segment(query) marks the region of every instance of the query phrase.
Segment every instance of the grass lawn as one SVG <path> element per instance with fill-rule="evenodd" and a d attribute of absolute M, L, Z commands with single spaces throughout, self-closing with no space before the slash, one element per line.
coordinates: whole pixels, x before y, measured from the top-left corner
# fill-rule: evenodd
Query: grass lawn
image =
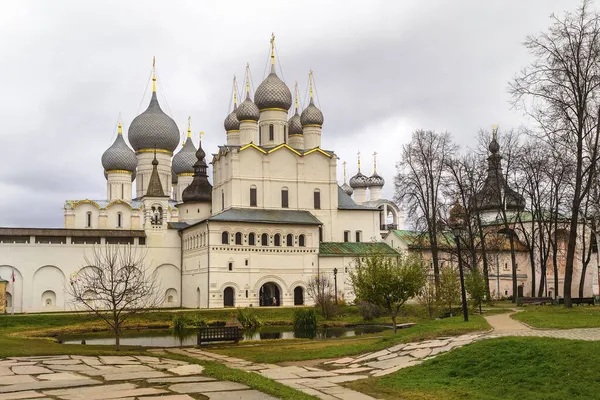
<path fill-rule="evenodd" d="M 527 306 L 525 310 L 514 315 L 512 317 L 533 327 L 540 328 L 564 329 L 579 328 L 589 328 L 600 327 L 600 306 L 575 306 L 570 309 L 560 306 Z"/>
<path fill-rule="evenodd" d="M 597 398 L 600 391 L 600 381 L 598 377 L 598 360 L 600 356 L 600 342 L 577 341 L 558 339 L 523 337 L 521 338 L 505 338 L 481 341 L 440 356 L 416 366 L 379 378 L 373 378 L 350 382 L 344 385 L 378 398 L 422 400 L 444 399 L 451 400 L 461 399 L 478 400 L 522 399 L 533 400 L 591 399 Z"/>
<path fill-rule="evenodd" d="M 399 329 L 395 336 L 391 329 L 380 333 L 352 338 L 342 338 L 323 340 L 282 340 L 247 342 L 236 345 L 218 345 L 207 347 L 210 351 L 257 362 L 271 363 L 341 357 L 379 350 L 401 343 L 434 338 L 444 336 L 452 336 L 474 331 L 490 329 L 483 316 L 472 315 L 467 323 L 463 322 L 462 317 L 455 317 L 438 320 L 431 320 L 425 319 L 417 320 L 417 325 L 406 329 Z"/>

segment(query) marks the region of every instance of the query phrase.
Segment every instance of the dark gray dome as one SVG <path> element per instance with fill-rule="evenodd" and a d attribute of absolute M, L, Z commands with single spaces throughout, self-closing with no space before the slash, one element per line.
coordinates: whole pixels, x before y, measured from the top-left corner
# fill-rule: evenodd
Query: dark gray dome
<path fill-rule="evenodd" d="M 144 149 L 155 149 L 166 150 L 172 152 L 177 148 L 180 138 L 179 130 L 174 120 L 163 112 L 157 100 L 156 92 L 153 92 L 151 100 L 147 109 L 133 120 L 129 128 L 128 138 L 132 146 L 136 151 Z"/>
<path fill-rule="evenodd" d="M 292 96 L 290 91 L 286 84 L 275 74 L 274 65 L 271 66 L 271 72 L 263 82 L 258 87 L 255 93 L 254 100 L 257 107 L 261 110 L 271 108 L 279 108 L 287 111 L 291 107 L 292 101 Z"/>
<path fill-rule="evenodd" d="M 126 143 L 123 137 L 120 125 L 119 127 L 119 132 L 114 142 L 102 155 L 101 160 L 103 167 L 105 171 L 118 170 L 128 171 L 135 174 L 138 162 L 135 154 Z"/>
<path fill-rule="evenodd" d="M 297 108 L 296 111 L 294 115 L 288 120 L 288 129 L 289 135 L 301 135 L 303 134 L 302 125 L 300 120 L 300 116 L 298 113 Z"/>
<path fill-rule="evenodd" d="M 232 112 L 225 118 L 224 123 L 224 127 L 226 131 L 226 132 L 233 131 L 238 131 L 240 128 L 240 122 L 237 116 L 237 104 L 234 104 L 234 107 Z"/>
<path fill-rule="evenodd" d="M 344 192 L 349 196 L 351 196 L 353 193 L 353 189 L 346 183 L 344 183 L 341 187 Z"/>
<path fill-rule="evenodd" d="M 379 176 L 375 171 L 371 177 L 370 176 L 368 182 L 370 187 L 383 187 L 385 183 L 384 177 Z"/>
<path fill-rule="evenodd" d="M 301 122 L 302 126 L 315 125 L 322 126 L 324 121 L 323 115 L 321 111 L 315 106 L 312 97 L 308 106 L 306 109 L 304 109 L 301 115 Z"/>
<path fill-rule="evenodd" d="M 241 103 L 236 112 L 236 116 L 239 122 L 246 121 L 258 121 L 260 117 L 260 113 L 258 108 L 255 103 L 251 99 L 248 92 L 245 101 Z"/>
<path fill-rule="evenodd" d="M 182 193 L 182 199 L 184 203 L 193 203 L 197 202 L 202 203 L 212 203 L 212 186 L 208 180 L 207 169 L 207 165 L 205 159 L 205 155 L 200 142 L 196 155 L 197 160 L 194 166 L 194 177 L 192 182 Z"/>
<path fill-rule="evenodd" d="M 172 162 L 172 168 L 176 175 L 184 173 L 193 173 L 194 171 L 193 165 L 196 161 L 195 153 L 197 149 L 195 147 L 190 136 L 189 135 L 181 150 L 173 157 Z"/>
<path fill-rule="evenodd" d="M 177 175 L 172 168 L 171 177 L 172 185 L 176 185 L 178 183 L 178 179 Z"/>
<path fill-rule="evenodd" d="M 494 137 L 490 143 L 488 149 L 489 147 L 489 151 L 494 154 L 498 153 L 500 149 L 499 143 L 497 141 L 495 137 Z"/>
<path fill-rule="evenodd" d="M 354 189 L 359 188 L 365 188 L 369 186 L 369 178 L 364 175 L 359 171 L 358 173 L 349 180 L 350 187 Z"/>

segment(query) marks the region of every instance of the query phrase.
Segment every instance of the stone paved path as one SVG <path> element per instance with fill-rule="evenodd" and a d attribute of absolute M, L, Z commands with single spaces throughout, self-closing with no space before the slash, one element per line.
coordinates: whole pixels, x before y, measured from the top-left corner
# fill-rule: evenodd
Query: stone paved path
<path fill-rule="evenodd" d="M 164 358 L 148 356 L 64 356 L 25 357 L 12 357 L 0 360 L 0 400 L 27 399 L 102 400 L 108 399 L 131 400 L 192 400 L 202 395 L 212 399 L 238 399 L 243 400 L 276 399 L 241 384 L 227 381 L 221 381 L 202 375 L 203 366 Z"/>
<path fill-rule="evenodd" d="M 158 350 L 162 352 L 167 351 L 200 359 L 220 362 L 232 368 L 255 372 L 301 391 L 325 400 L 334 400 L 338 399 L 351 400 L 374 399 L 369 396 L 340 386 L 339 383 L 371 377 L 383 376 L 411 366 L 417 365 L 428 359 L 479 340 L 510 336 L 534 336 L 586 340 L 600 340 L 600 328 L 560 330 L 549 330 L 533 329 L 518 321 L 511 318 L 509 313 L 484 317 L 493 328 L 489 331 L 425 341 L 401 344 L 379 351 L 326 362 L 320 368 L 305 366 L 282 366 L 271 364 L 261 364 L 213 353 L 198 349 L 172 349 Z"/>

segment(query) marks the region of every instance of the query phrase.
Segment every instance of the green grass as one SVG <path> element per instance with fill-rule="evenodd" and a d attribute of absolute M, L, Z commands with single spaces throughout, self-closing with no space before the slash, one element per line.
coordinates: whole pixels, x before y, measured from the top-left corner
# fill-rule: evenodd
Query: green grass
<path fill-rule="evenodd" d="M 583 328 L 591 328 L 600 327 L 600 307 L 596 306 L 575 306 L 570 309 L 560 306 L 528 306 L 524 311 L 513 315 L 512 318 L 523 322 L 533 327 L 540 328 L 562 329 Z"/>
<path fill-rule="evenodd" d="M 257 362 L 270 363 L 341 357 L 379 350 L 401 343 L 429 339 L 444 336 L 452 336 L 474 331 L 490 329 L 484 317 L 472 315 L 468 323 L 463 322 L 461 317 L 456 317 L 439 320 L 418 320 L 417 325 L 409 328 L 398 330 L 395 336 L 391 329 L 380 333 L 355 337 L 320 340 L 282 340 L 251 342 L 247 342 L 236 345 L 228 345 L 210 346 L 208 350 L 218 353 Z"/>
<path fill-rule="evenodd" d="M 420 365 L 408 368 L 380 378 L 372 378 L 348 383 L 343 385 L 379 398 L 390 399 L 431 400 L 436 399 L 455 400 L 459 399 L 480 400 L 518 399 L 537 400 L 588 399 L 598 398 L 600 391 L 600 380 L 597 373 L 600 354 L 600 342 L 577 341 L 545 338 L 526 338 L 522 337 L 480 341 L 427 361 Z"/>

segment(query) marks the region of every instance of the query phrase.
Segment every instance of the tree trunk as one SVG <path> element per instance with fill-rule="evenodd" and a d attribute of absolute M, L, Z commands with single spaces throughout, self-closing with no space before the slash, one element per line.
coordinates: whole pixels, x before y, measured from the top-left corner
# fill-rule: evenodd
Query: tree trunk
<path fill-rule="evenodd" d="M 528 239 L 529 244 L 530 248 L 529 252 L 531 268 L 531 285 L 532 283 L 531 297 L 535 296 L 536 290 L 536 278 L 535 257 L 534 234 L 535 224 L 534 222 L 535 218 L 532 213 L 531 234 L 531 240 Z"/>
<path fill-rule="evenodd" d="M 116 329 L 115 332 L 115 349 L 116 351 L 120 351 L 120 334 L 119 329 Z"/>
<path fill-rule="evenodd" d="M 573 274 L 573 267 L 575 259 L 575 253 L 577 237 L 577 213 L 579 209 L 579 204 L 575 205 L 577 198 L 573 202 L 573 207 L 572 211 L 574 214 L 570 222 L 569 240 L 567 250 L 567 256 L 565 269 L 564 286 L 563 292 L 564 304 L 566 308 L 572 308 L 571 293 L 571 289 Z"/>
<path fill-rule="evenodd" d="M 393 332 L 395 335 L 397 331 L 396 320 L 396 316 L 394 315 L 392 315 L 393 328 Z"/>
<path fill-rule="evenodd" d="M 483 261 L 483 272 L 485 281 L 486 289 L 486 294 L 488 301 L 491 300 L 491 293 L 489 279 L 489 267 L 488 263 L 486 246 L 485 241 L 485 236 L 483 230 L 479 213 L 477 213 L 476 216 L 477 227 L 481 245 L 481 250 Z"/>

